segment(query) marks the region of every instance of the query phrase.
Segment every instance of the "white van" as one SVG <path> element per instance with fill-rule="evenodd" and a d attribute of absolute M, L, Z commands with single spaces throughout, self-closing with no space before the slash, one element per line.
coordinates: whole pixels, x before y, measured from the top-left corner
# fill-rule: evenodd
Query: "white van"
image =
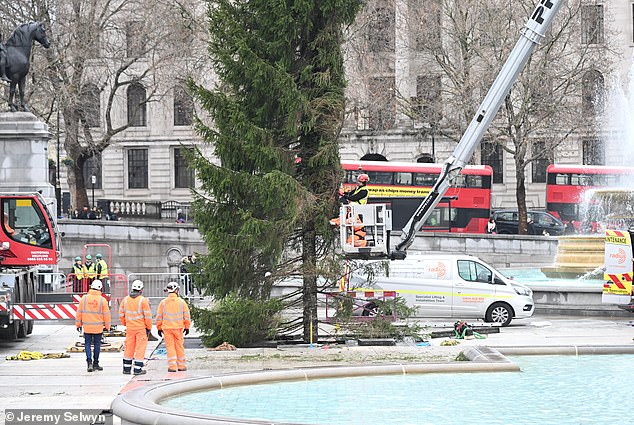
<path fill-rule="evenodd" d="M 352 279 L 351 287 L 381 289 L 388 291 L 396 291 L 397 295 L 405 300 L 408 306 L 417 308 L 416 316 L 425 317 L 450 317 L 459 319 L 480 318 L 488 322 L 498 323 L 507 327 L 513 318 L 528 318 L 534 314 L 534 303 L 531 289 L 507 278 L 494 268 L 478 258 L 473 256 L 456 254 L 409 254 L 406 259 L 387 262 L 387 270 L 379 271 L 380 267 L 376 267 L 375 274 L 371 280 L 356 274 Z"/>

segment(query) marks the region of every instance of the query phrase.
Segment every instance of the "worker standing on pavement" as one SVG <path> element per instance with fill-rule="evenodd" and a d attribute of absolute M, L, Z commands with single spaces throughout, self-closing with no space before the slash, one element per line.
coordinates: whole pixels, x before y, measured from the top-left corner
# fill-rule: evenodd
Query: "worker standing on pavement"
<path fill-rule="evenodd" d="M 84 286 L 84 266 L 82 262 L 82 258 L 80 256 L 76 256 L 72 268 L 72 274 L 74 275 L 73 280 L 73 292 L 88 292 Z"/>
<path fill-rule="evenodd" d="M 141 375 L 147 373 L 143 369 L 145 352 L 152 326 L 152 314 L 148 298 L 142 296 L 143 284 L 142 280 L 136 280 L 132 282 L 130 294 L 123 299 L 119 308 L 119 316 L 121 324 L 126 326 L 126 333 L 125 346 L 123 360 L 123 374 L 131 374 L 132 363 L 134 359 L 134 375 Z"/>
<path fill-rule="evenodd" d="M 96 264 L 92 262 L 92 256 L 89 254 L 85 256 L 86 261 L 84 265 L 84 278 L 88 285 L 92 285 L 90 284 L 97 278 L 96 265 Z"/>
<path fill-rule="evenodd" d="M 96 278 L 102 281 L 104 288 L 104 292 L 110 293 L 109 279 L 108 275 L 109 271 L 107 262 L 103 258 L 101 253 L 96 253 Z"/>
<path fill-rule="evenodd" d="M 95 280 L 91 283 L 89 292 L 80 298 L 78 305 L 75 324 L 78 331 L 81 332 L 83 327 L 86 358 L 88 372 L 104 370 L 99 364 L 100 347 L 104 330 L 109 330 L 111 323 L 111 315 L 107 300 L 103 297 L 101 291 L 103 287 L 101 280 Z M 94 356 L 91 352 L 91 345 L 94 346 Z"/>
<path fill-rule="evenodd" d="M 184 335 L 188 335 L 191 322 L 189 308 L 186 302 L 178 296 L 179 286 L 177 282 L 169 282 L 164 291 L 168 292 L 168 296 L 160 302 L 157 313 L 156 322 L 159 335 L 164 337 L 168 360 L 168 372 L 187 371 L 184 347 Z"/>

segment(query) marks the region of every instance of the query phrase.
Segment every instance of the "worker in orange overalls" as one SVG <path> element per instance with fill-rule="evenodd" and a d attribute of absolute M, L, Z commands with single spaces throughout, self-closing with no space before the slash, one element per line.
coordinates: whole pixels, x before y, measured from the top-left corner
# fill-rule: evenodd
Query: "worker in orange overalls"
<path fill-rule="evenodd" d="M 123 299 L 119 308 L 119 316 L 121 324 L 126 327 L 126 333 L 125 346 L 123 358 L 123 374 L 131 374 L 133 359 L 134 361 L 134 375 L 141 375 L 147 373 L 143 369 L 145 353 L 152 326 L 152 314 L 148 298 L 142 296 L 143 284 L 142 280 L 136 280 L 132 283 L 130 294 Z"/>
<path fill-rule="evenodd" d="M 367 204 L 367 201 L 369 196 L 369 192 L 367 186 L 368 181 L 369 183 L 369 176 L 364 173 L 357 176 L 358 185 L 350 191 L 344 192 L 340 189 L 340 195 L 339 202 L 342 204 L 348 204 L 352 203 L 354 204 L 363 205 Z M 340 226 L 340 217 L 337 217 L 330 220 L 330 224 L 336 226 Z"/>
<path fill-rule="evenodd" d="M 111 315 L 107 300 L 103 297 L 101 292 L 103 285 L 100 280 L 95 280 L 91 283 L 89 292 L 80 298 L 78 306 L 75 325 L 78 332 L 81 332 L 83 327 L 87 368 L 88 372 L 104 370 L 99 364 L 100 347 L 104 330 L 109 330 L 111 323 Z M 94 362 L 91 350 L 91 345 L 94 346 Z"/>
<path fill-rule="evenodd" d="M 160 302 L 157 313 L 156 322 L 159 335 L 164 337 L 168 360 L 168 372 L 187 371 L 185 359 L 184 342 L 184 335 L 188 335 L 191 322 L 189 308 L 186 302 L 178 296 L 179 286 L 177 282 L 169 282 L 164 291 L 168 292 L 168 296 Z"/>

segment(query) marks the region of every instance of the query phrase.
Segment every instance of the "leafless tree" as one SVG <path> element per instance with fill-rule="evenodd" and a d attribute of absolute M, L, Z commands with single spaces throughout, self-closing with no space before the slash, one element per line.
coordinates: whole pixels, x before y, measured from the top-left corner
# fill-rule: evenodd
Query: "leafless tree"
<path fill-rule="evenodd" d="M 352 33 L 348 49 L 348 67 L 352 70 L 350 89 L 350 115 L 364 110 L 372 129 L 400 128 L 411 132 L 412 127 L 424 132 L 432 131 L 444 141 L 457 143 L 520 35 L 520 31 L 536 6 L 536 0 L 427 0 L 422 4 L 413 0 L 375 0 L 367 3 L 365 18 Z M 501 108 L 482 142 L 480 153 L 485 158 L 491 149 L 496 152 L 503 150 L 512 156 L 517 205 L 520 213 L 520 233 L 527 233 L 526 208 L 526 174 L 531 164 L 551 162 L 564 142 L 595 133 L 602 106 L 602 86 L 598 80 L 587 81 L 594 71 L 609 75 L 616 55 L 613 49 L 613 36 L 604 24 L 611 18 L 592 5 L 576 0 L 571 0 L 563 3 L 551 29 L 531 57 Z M 375 24 L 383 13 L 393 14 L 393 20 L 383 27 Z M 391 78 L 387 88 L 385 83 L 377 96 L 372 93 L 373 83 Z M 388 125 L 377 125 L 375 117 L 387 116 L 395 115 Z M 595 89 L 584 95 L 589 84 Z M 382 109 L 383 114 L 376 114 L 372 108 Z M 404 62 L 410 69 L 400 69 Z"/>
<path fill-rule="evenodd" d="M 161 0 L 36 0 L 29 2 L 17 2 L 2 0 L 0 4 L 0 19 L 7 27 L 31 20 L 45 21 L 52 48 L 44 52 L 37 52 L 42 58 L 35 61 L 36 68 L 31 73 L 38 81 L 30 87 L 34 112 L 49 123 L 54 131 L 60 132 L 63 140 L 72 204 L 77 207 L 89 205 L 84 178 L 84 166 L 91 158 L 96 157 L 119 138 L 127 128 L 145 119 L 144 112 L 147 104 L 160 100 L 180 80 L 186 79 L 192 70 L 198 69 L 197 58 L 203 57 L 204 41 L 199 39 L 205 32 L 201 2 L 189 2 Z M 142 87 L 139 96 L 129 96 L 130 87 Z"/>

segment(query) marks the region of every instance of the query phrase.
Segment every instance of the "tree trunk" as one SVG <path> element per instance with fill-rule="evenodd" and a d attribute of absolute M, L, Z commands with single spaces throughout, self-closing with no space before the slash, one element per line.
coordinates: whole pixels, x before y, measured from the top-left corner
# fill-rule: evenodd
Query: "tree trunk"
<path fill-rule="evenodd" d="M 75 200 L 74 208 L 80 211 L 85 206 L 91 207 L 92 205 L 88 198 L 83 172 L 83 161 L 80 161 L 73 164 L 69 169 L 69 185 L 72 180 L 74 184 L 71 188 L 71 199 Z"/>
<path fill-rule="evenodd" d="M 525 175 L 525 165 L 524 161 L 516 156 L 516 198 L 518 210 L 518 233 L 523 235 L 528 233 L 526 198 Z"/>
<path fill-rule="evenodd" d="M 79 121 L 77 113 L 71 108 L 65 108 L 62 114 L 64 121 L 65 134 L 64 147 L 69 159 L 72 160 L 72 164 L 67 167 L 69 189 L 71 196 L 71 209 L 81 211 L 83 207 L 90 205 L 86 191 L 86 187 L 83 175 L 83 168 L 85 160 L 82 154 L 82 148 L 79 142 L 79 129 L 78 125 Z"/>
<path fill-rule="evenodd" d="M 314 222 L 308 221 L 304 227 L 302 242 L 302 261 L 303 283 L 303 336 L 305 342 L 317 343 L 318 337 L 317 300 L 316 252 L 316 235 Z"/>

